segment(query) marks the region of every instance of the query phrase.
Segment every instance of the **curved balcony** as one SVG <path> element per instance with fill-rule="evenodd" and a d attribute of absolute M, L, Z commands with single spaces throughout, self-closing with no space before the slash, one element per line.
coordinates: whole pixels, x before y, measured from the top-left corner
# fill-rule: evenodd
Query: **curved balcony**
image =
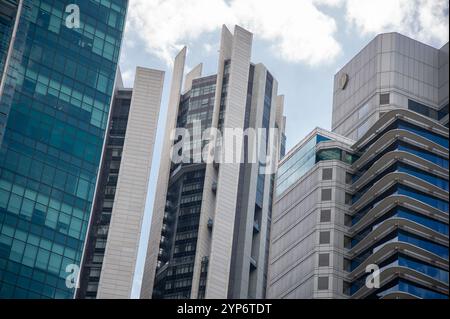
<path fill-rule="evenodd" d="M 449 285 L 432 277 L 410 268 L 402 266 L 388 265 L 380 270 L 379 276 L 380 284 L 378 291 L 381 290 L 392 281 L 400 278 L 425 288 L 419 288 L 427 291 L 431 294 L 435 294 L 435 297 L 448 298 Z M 369 288 L 365 285 L 363 285 L 350 297 L 353 299 L 359 299 L 367 297 L 375 292 L 373 288 Z M 414 297 L 419 298 L 423 297 L 425 293 L 411 293 L 411 291 L 403 291 L 395 286 L 381 293 L 380 296 L 382 298 L 389 294 L 402 292 L 404 293 L 408 293 Z"/>
<path fill-rule="evenodd" d="M 422 225 L 407 219 L 401 218 L 391 218 L 384 221 L 375 227 L 374 227 L 373 231 L 368 234 L 353 247 L 349 251 L 350 256 L 356 256 L 370 247 L 373 247 L 378 242 L 397 229 L 406 231 L 413 235 L 419 236 L 426 240 L 432 241 L 440 245 L 448 247 L 449 237 L 442 234 Z"/>
<path fill-rule="evenodd" d="M 371 255 L 354 269 L 350 272 L 349 277 L 351 280 L 355 280 L 359 277 L 365 273 L 365 270 L 368 265 L 373 264 L 379 265 L 396 254 L 399 253 L 419 259 L 425 262 L 438 267 L 448 269 L 449 261 L 436 254 L 425 249 L 419 247 L 410 243 L 402 242 L 388 242 L 380 246 L 378 250 Z"/>
<path fill-rule="evenodd" d="M 396 109 L 386 113 L 383 117 L 379 120 L 360 138 L 358 142 L 354 144 L 352 148 L 358 150 L 370 143 L 381 133 L 387 128 L 398 120 L 401 120 L 426 129 L 434 133 L 442 135 L 448 138 L 449 134 L 447 128 L 439 123 L 429 118 L 412 111 L 405 109 Z"/>
<path fill-rule="evenodd" d="M 356 234 L 389 212 L 396 207 L 403 207 L 411 211 L 441 222 L 448 224 L 448 214 L 414 198 L 402 195 L 392 195 L 382 199 L 376 206 L 371 209 L 355 223 L 352 226 L 349 230 L 350 235 L 354 235 Z"/>
<path fill-rule="evenodd" d="M 404 151 L 400 151 L 392 151 L 385 154 L 378 160 L 352 185 L 352 189 L 358 191 L 370 182 L 376 177 L 383 173 L 384 171 L 392 165 L 397 162 L 402 162 L 424 171 L 424 172 L 431 173 L 437 176 L 448 180 L 449 171 L 436 164 L 410 153 Z"/>
<path fill-rule="evenodd" d="M 389 292 L 387 293 L 379 299 L 412 299 L 410 300 L 416 299 L 420 299 L 420 298 L 412 294 L 405 292 L 400 291 L 398 290 L 394 290 L 396 291 Z"/>
<path fill-rule="evenodd" d="M 416 177 L 404 173 L 394 172 L 386 175 L 376 183 L 355 202 L 351 207 L 351 211 L 356 211 L 361 209 L 368 205 L 375 198 L 381 195 L 392 186 L 396 184 L 401 184 L 413 188 L 413 189 L 443 201 L 447 201 L 447 207 L 446 211 L 448 211 L 448 199 L 449 193 L 434 185 Z"/>
<path fill-rule="evenodd" d="M 445 158 L 448 158 L 448 149 L 428 139 L 408 131 L 400 129 L 394 129 L 387 132 L 366 150 L 364 152 L 360 158 L 353 163 L 352 169 L 359 170 L 375 158 L 381 156 L 387 148 L 397 141 L 402 141 L 419 148 L 436 154 Z"/>

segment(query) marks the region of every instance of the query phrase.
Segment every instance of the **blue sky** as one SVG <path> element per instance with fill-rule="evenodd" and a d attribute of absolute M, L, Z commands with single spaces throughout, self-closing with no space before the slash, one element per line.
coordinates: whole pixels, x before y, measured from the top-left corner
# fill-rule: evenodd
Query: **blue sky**
<path fill-rule="evenodd" d="M 285 114 L 287 118 L 286 132 L 288 150 L 317 126 L 330 130 L 331 118 L 333 75 L 378 33 L 396 31 L 439 48 L 448 41 L 449 33 L 448 29 L 449 5 L 447 0 L 236 0 L 130 0 L 130 5 L 120 64 L 126 86 L 132 86 L 135 66 L 142 66 L 166 71 L 164 90 L 143 227 L 133 296 L 138 297 L 153 205 L 153 199 L 156 187 L 171 75 L 172 59 L 184 45 L 188 46 L 187 71 L 202 61 L 204 75 L 216 74 L 221 25 L 225 24 L 232 30 L 234 25 L 238 24 L 254 33 L 252 62 L 265 64 L 279 82 L 279 94 L 285 94 Z"/>

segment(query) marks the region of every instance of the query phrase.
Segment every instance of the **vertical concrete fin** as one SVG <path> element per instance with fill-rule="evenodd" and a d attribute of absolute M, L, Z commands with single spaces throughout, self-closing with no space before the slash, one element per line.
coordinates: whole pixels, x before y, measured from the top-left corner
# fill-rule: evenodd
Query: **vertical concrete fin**
<path fill-rule="evenodd" d="M 191 90 L 192 86 L 192 83 L 194 79 L 199 78 L 202 76 L 202 72 L 203 64 L 201 63 L 195 67 L 187 74 L 185 78 L 184 85 L 183 93 L 187 92 L 187 91 Z"/>
<path fill-rule="evenodd" d="M 150 234 L 148 245 L 143 277 L 141 292 L 141 298 L 148 299 L 152 298 L 153 287 L 156 270 L 159 248 L 161 230 L 164 213 L 171 162 L 170 160 L 170 153 L 172 144 L 170 142 L 172 130 L 176 127 L 177 117 L 185 65 L 187 48 L 185 46 L 178 54 L 175 59 L 168 105 L 164 141 L 158 178 L 158 185 L 155 196 Z"/>
<path fill-rule="evenodd" d="M 119 65 L 117 68 L 116 81 L 116 85 L 115 89 L 123 89 L 124 87 L 123 79 L 121 69 Z"/>
<path fill-rule="evenodd" d="M 191 298 L 197 298 L 199 287 L 198 283 L 200 279 L 201 267 L 202 259 L 209 256 L 211 248 L 211 240 L 209 230 L 206 226 L 209 218 L 213 218 L 215 209 L 215 196 L 211 191 L 212 184 L 217 181 L 216 172 L 213 164 L 207 164 L 205 175 L 204 188 L 199 227 L 195 261 L 194 266 L 191 294 Z M 223 82 L 224 72 L 224 66 L 225 60 L 231 59 L 231 55 L 233 40 L 233 36 L 226 26 L 223 25 L 222 29 L 218 63 L 216 86 L 216 90 L 214 106 L 212 122 L 212 127 L 217 127 L 219 116 L 222 93 L 221 90 Z M 210 147 L 216 144 L 211 142 Z"/>
<path fill-rule="evenodd" d="M 132 289 L 142 224 L 153 155 L 153 150 L 157 129 L 164 78 L 164 72 L 155 70 L 138 67 L 136 72 L 121 162 L 108 236 L 98 290 L 97 299 L 126 299 L 130 298 Z"/>
<path fill-rule="evenodd" d="M 227 298 L 233 237 L 237 193 L 239 178 L 240 163 L 227 163 L 221 165 L 219 172 L 213 234 L 212 232 L 211 251 L 206 292 L 206 298 Z M 247 96 L 247 90 L 252 44 L 252 34 L 237 25 L 235 28 L 231 51 L 231 59 L 230 74 L 224 125 L 225 130 L 228 128 L 243 128 L 244 124 L 245 108 Z M 223 30 L 222 38 L 227 37 L 226 26 Z M 229 53 L 224 50 L 225 56 Z M 236 152 L 243 153 L 241 149 Z M 241 154 L 237 154 L 238 158 Z"/>

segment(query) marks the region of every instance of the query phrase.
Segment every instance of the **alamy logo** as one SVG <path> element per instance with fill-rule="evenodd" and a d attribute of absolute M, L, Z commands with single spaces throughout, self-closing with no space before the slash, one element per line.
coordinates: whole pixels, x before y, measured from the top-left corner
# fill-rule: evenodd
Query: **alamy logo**
<path fill-rule="evenodd" d="M 365 286 L 370 289 L 376 288 L 380 288 L 380 270 L 378 266 L 374 264 L 368 264 L 366 268 L 366 273 L 370 273 L 369 274 L 366 278 Z"/>
<path fill-rule="evenodd" d="M 80 28 L 80 10 L 78 5 L 74 4 L 69 4 L 66 8 L 65 12 L 69 14 L 66 18 L 65 23 L 66 27 L 70 29 L 79 28 Z"/>
<path fill-rule="evenodd" d="M 66 287 L 70 289 L 77 288 L 79 288 L 79 277 L 80 269 L 78 265 L 74 264 L 70 264 L 68 265 L 67 265 L 65 270 L 68 275 L 67 275 L 65 283 L 66 283 Z"/>
<path fill-rule="evenodd" d="M 212 127 L 202 130 L 201 121 L 197 120 L 192 122 L 192 129 L 180 128 L 175 128 L 171 133 L 171 142 L 173 142 L 171 149 L 171 160 L 173 164 L 177 165 L 181 163 L 206 163 L 229 164 L 259 164 L 259 174 L 274 174 L 276 170 L 276 166 L 280 141 L 280 131 L 276 128 L 249 128 L 245 129 L 237 128 L 223 128 L 223 130 Z"/>

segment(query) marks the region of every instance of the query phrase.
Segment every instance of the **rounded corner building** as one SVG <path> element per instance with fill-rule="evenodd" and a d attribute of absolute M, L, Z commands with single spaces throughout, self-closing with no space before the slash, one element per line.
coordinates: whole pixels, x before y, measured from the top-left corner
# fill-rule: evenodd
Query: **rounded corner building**
<path fill-rule="evenodd" d="M 333 104 L 332 133 L 317 128 L 295 147 L 280 161 L 276 182 L 276 195 L 274 199 L 268 279 L 268 298 L 349 298 L 402 299 L 406 298 L 447 299 L 449 294 L 449 131 L 448 126 L 449 80 L 449 62 L 448 43 L 439 50 L 397 33 L 380 34 L 336 74 Z"/>

